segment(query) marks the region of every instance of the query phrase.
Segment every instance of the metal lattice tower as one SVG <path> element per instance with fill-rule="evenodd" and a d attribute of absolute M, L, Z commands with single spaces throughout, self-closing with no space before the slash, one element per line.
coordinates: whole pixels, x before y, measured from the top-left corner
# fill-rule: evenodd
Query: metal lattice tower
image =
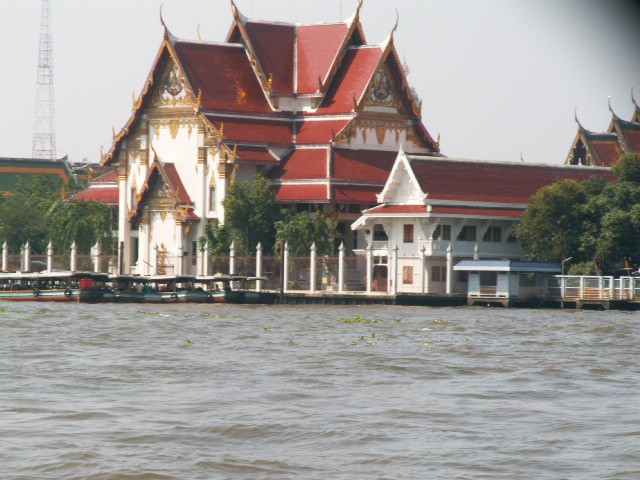
<path fill-rule="evenodd" d="M 33 158 L 55 160 L 57 155 L 56 148 L 55 125 L 54 94 L 53 57 L 50 0 L 42 0 L 41 23 L 38 64 L 36 106 L 32 153 Z"/>

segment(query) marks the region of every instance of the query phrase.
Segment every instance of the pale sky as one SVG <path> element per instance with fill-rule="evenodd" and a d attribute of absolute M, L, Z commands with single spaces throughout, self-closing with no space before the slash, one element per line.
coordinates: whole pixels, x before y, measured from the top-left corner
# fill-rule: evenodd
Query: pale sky
<path fill-rule="evenodd" d="M 633 0 L 365 0 L 360 17 L 368 44 L 383 43 L 400 15 L 394 45 L 409 67 L 409 80 L 423 100 L 423 122 L 434 138 L 441 134 L 441 152 L 452 157 L 520 162 L 521 153 L 526 162 L 563 164 L 575 135 L 574 108 L 583 126 L 592 131 L 606 131 L 611 118 L 606 98 L 610 95 L 614 112 L 628 120 L 633 110 L 630 91 L 634 87 L 636 102 L 640 103 L 640 11 Z M 158 13 L 162 2 L 164 19 L 175 37 L 198 40 L 198 24 L 203 40 L 223 42 L 232 22 L 229 0 L 51 0 L 52 8 L 57 147 L 59 155 L 68 154 L 71 160 L 98 162 L 100 145 L 107 151 L 111 144 L 113 126 L 118 131 L 131 115 L 133 93 L 139 95 L 164 36 Z M 0 0 L 0 91 L 3 99 L 0 120 L 0 157 L 30 157 L 34 122 L 41 0 Z M 242 14 L 255 19 L 303 23 L 332 22 L 352 16 L 358 0 L 235 0 Z"/>

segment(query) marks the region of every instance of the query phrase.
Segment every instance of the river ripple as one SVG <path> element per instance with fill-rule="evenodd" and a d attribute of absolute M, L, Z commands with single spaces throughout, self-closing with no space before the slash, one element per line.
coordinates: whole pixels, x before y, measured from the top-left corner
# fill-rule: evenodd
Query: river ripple
<path fill-rule="evenodd" d="M 0 478 L 11 479 L 405 479 L 500 478 L 640 479 L 640 382 L 638 313 L 364 306 L 49 305 L 1 303 L 0 314 Z"/>

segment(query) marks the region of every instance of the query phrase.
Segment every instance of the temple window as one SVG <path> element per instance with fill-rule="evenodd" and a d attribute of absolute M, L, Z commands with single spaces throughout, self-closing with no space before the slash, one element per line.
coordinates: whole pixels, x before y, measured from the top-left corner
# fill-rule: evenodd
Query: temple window
<path fill-rule="evenodd" d="M 403 234 L 403 243 L 413 243 L 414 239 L 414 225 L 412 224 L 406 224 L 404 225 Z"/>
<path fill-rule="evenodd" d="M 212 211 L 216 211 L 216 187 L 214 186 L 210 186 L 209 189 L 209 210 Z"/>
<path fill-rule="evenodd" d="M 449 225 L 438 225 L 435 230 L 432 238 L 435 240 L 451 240 L 451 226 Z"/>
<path fill-rule="evenodd" d="M 517 240 L 515 235 L 513 231 L 509 234 L 509 235 L 507 239 L 507 243 L 517 243 Z"/>
<path fill-rule="evenodd" d="M 408 285 L 413 284 L 413 266 L 404 266 L 403 269 L 403 284 Z"/>
<path fill-rule="evenodd" d="M 378 224 L 374 226 L 373 233 L 373 240 L 376 241 L 388 241 L 388 238 L 383 226 Z"/>
<path fill-rule="evenodd" d="M 441 282 L 446 282 L 447 271 L 445 266 L 433 266 L 432 269 L 432 273 L 431 278 L 432 282 L 443 283 Z"/>
<path fill-rule="evenodd" d="M 457 240 L 462 241 L 475 241 L 476 239 L 476 227 L 474 226 L 463 226 L 457 238 Z"/>
<path fill-rule="evenodd" d="M 501 227 L 493 226 L 488 228 L 483 237 L 483 241 L 486 242 L 496 242 L 498 243 L 502 241 L 502 236 Z"/>

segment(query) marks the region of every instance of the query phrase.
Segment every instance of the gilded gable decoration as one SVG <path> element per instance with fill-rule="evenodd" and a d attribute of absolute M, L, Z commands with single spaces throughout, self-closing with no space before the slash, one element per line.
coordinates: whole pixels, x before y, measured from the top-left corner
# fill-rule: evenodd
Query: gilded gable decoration
<path fill-rule="evenodd" d="M 378 106 L 398 108 L 402 106 L 394 83 L 391 79 L 390 75 L 386 66 L 381 65 L 375 73 L 373 77 L 368 91 L 366 104 L 370 106 Z"/>

